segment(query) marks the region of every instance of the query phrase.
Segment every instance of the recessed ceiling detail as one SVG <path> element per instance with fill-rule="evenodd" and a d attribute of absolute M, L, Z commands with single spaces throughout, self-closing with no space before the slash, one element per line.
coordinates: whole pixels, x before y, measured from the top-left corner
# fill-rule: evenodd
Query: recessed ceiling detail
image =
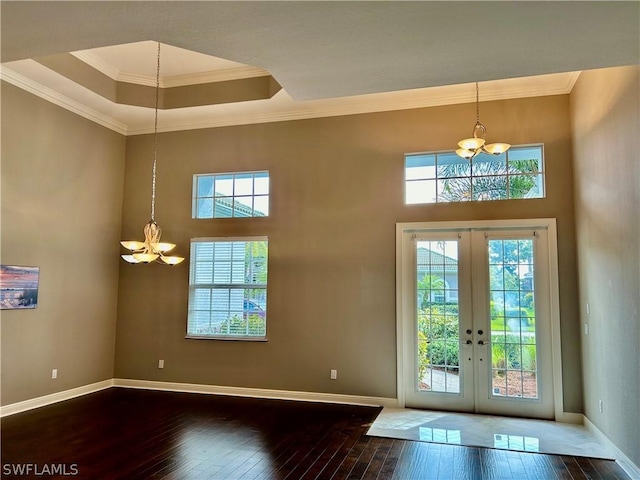
<path fill-rule="evenodd" d="M 168 71 L 172 73 L 167 83 L 166 77 L 161 76 L 159 103 L 159 109 L 170 109 L 271 99 L 282 87 L 267 71 L 177 48 L 165 48 L 164 60 L 169 64 L 161 73 Z M 64 54 L 53 55 L 34 59 L 40 64 L 114 103 L 152 108 L 155 104 L 155 71 L 149 72 L 146 64 L 148 56 L 154 59 L 156 42 L 139 42 L 141 43 L 96 49 L 98 53 L 84 51 L 84 55 Z M 86 63 L 83 59 L 92 59 L 97 68 Z M 189 79 L 193 79 L 195 83 L 189 83 Z M 131 72 L 123 69 L 132 68 Z"/>
<path fill-rule="evenodd" d="M 165 88 L 203 83 L 231 80 L 270 75 L 267 70 L 169 45 L 163 43 L 161 58 L 161 87 Z M 118 81 L 145 85 L 155 87 L 156 77 L 156 66 L 155 62 L 157 46 L 157 42 L 153 41 L 138 42 L 71 52 L 74 56 L 113 79 Z"/>
<path fill-rule="evenodd" d="M 218 93 L 209 95 L 225 102 L 201 105 L 196 101 L 170 101 L 168 92 L 158 127 L 159 132 L 365 113 L 474 102 L 474 84 L 479 81 L 484 101 L 569 93 L 580 70 L 637 64 L 640 35 L 639 2 L 499 2 L 54 2 L 2 2 L 2 79 L 127 136 L 153 132 L 153 109 L 136 105 L 148 103 L 144 88 L 134 106 L 119 102 L 117 84 L 154 87 L 154 42 L 164 43 L 160 86 L 166 89 L 272 76 L 282 88 L 264 81 L 257 89 L 268 98 L 240 101 Z M 33 59 L 68 53 L 102 76 L 100 93 L 75 81 Z M 484 26 L 473 31 L 473 46 L 469 42 L 469 32 L 459 18 L 473 18 L 476 25 Z M 178 97 L 203 95 L 195 89 Z"/>
<path fill-rule="evenodd" d="M 270 99 L 163 110 L 159 120 L 158 131 L 163 132 L 316 118 L 469 103 L 475 102 L 474 84 L 461 84 L 318 100 L 296 101 L 282 89 Z M 139 135 L 153 132 L 153 109 L 115 103 L 34 60 L 22 60 L 3 64 L 0 76 L 3 80 L 75 113 L 124 135 Z M 539 96 L 569 94 L 579 75 L 579 71 L 546 75 L 482 82 L 482 101 L 489 101 Z"/>

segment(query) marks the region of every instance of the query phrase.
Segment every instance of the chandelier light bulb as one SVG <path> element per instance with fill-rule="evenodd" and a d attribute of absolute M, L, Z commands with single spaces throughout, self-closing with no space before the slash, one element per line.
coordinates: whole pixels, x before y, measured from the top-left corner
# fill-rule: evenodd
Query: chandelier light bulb
<path fill-rule="evenodd" d="M 120 241 L 121 245 L 125 248 L 131 251 L 138 251 L 143 249 L 145 245 L 143 242 L 135 241 Z"/>
<path fill-rule="evenodd" d="M 129 254 L 125 255 L 121 255 L 122 259 L 128 262 L 133 264 L 140 263 L 140 261 L 136 259 L 133 255 Z"/>
<path fill-rule="evenodd" d="M 173 249 L 177 245 L 170 243 L 153 243 L 152 246 L 153 250 L 159 252 L 164 253 L 169 251 Z"/>
<path fill-rule="evenodd" d="M 480 148 L 485 144 L 485 140 L 482 138 L 469 138 L 459 141 L 458 146 L 466 150 L 476 150 Z"/>
<path fill-rule="evenodd" d="M 484 148 L 487 152 L 491 154 L 498 155 L 507 151 L 511 146 L 510 144 L 504 143 L 491 143 L 493 144 L 485 145 Z"/>
<path fill-rule="evenodd" d="M 456 152 L 457 155 L 463 158 L 470 159 L 472 156 L 473 158 L 473 152 L 469 150 L 464 149 L 460 148 L 462 149 L 457 149 Z"/>
<path fill-rule="evenodd" d="M 183 257 L 175 256 L 163 256 L 159 258 L 166 264 L 171 265 L 176 265 L 182 262 L 184 259 Z"/>
<path fill-rule="evenodd" d="M 132 256 L 140 263 L 150 263 L 157 259 L 159 256 L 158 254 L 148 253 L 134 253 Z"/>

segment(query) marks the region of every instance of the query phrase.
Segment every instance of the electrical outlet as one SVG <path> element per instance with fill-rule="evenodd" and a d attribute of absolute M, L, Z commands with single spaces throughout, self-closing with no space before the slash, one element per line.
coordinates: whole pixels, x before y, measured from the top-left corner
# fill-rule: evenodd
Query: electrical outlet
<path fill-rule="evenodd" d="M 56 369 L 52 369 L 52 371 L 51 378 L 53 379 L 57 379 L 58 370 Z"/>
<path fill-rule="evenodd" d="M 588 323 L 584 323 L 584 333 L 585 335 L 589 335 L 589 327 Z"/>
<path fill-rule="evenodd" d="M 337 370 L 333 369 L 330 372 L 330 377 L 332 380 L 336 380 L 337 378 Z"/>
<path fill-rule="evenodd" d="M 599 409 L 600 413 L 603 413 L 604 409 L 603 408 L 603 401 L 601 400 L 599 400 Z"/>
<path fill-rule="evenodd" d="M 164 367 L 164 360 L 162 359 L 161 358 L 158 362 L 158 367 L 159 369 L 163 369 Z"/>

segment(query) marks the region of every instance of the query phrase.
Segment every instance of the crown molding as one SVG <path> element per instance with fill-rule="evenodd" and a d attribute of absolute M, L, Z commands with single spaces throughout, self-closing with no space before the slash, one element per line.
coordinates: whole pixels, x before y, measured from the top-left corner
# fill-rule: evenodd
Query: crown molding
<path fill-rule="evenodd" d="M 537 77 L 529 77 L 531 81 L 520 82 L 523 79 L 509 79 L 497 81 L 480 82 L 480 102 L 492 101 L 521 98 L 570 94 L 576 82 L 580 75 L 581 71 L 545 75 Z M 475 102 L 475 92 L 469 91 L 467 102 Z"/>
<path fill-rule="evenodd" d="M 475 91 L 470 84 L 438 87 L 363 95 L 359 96 L 297 102 L 289 98 L 282 90 L 271 99 L 265 101 L 266 111 L 257 110 L 241 113 L 215 111 L 217 106 L 189 107 L 189 115 L 183 115 L 178 119 L 165 116 L 158 132 L 167 132 L 286 121 L 432 107 L 475 102 Z M 0 70 L 0 78 L 14 85 L 123 135 L 136 135 L 153 133 L 152 125 L 141 127 L 132 125 L 130 121 L 120 121 L 68 97 L 4 66 Z M 481 102 L 541 96 L 561 95 L 570 93 L 581 72 L 570 72 L 526 79 L 511 79 L 481 83 Z"/>
<path fill-rule="evenodd" d="M 174 122 L 165 119 L 158 132 L 200 129 L 307 119 L 424 108 L 475 102 L 475 90 L 470 87 L 474 84 L 459 85 L 453 93 L 450 87 L 435 87 L 422 89 L 382 93 L 332 99 L 297 102 L 292 101 L 276 111 L 264 112 L 256 112 L 234 115 L 209 115 L 206 119 Z M 481 88 L 481 102 L 533 97 L 569 94 L 581 72 L 570 72 L 541 82 L 533 81 L 527 85 L 519 87 L 491 82 L 486 82 Z M 146 127 L 139 129 L 133 128 L 128 131 L 129 135 L 149 134 L 154 131 L 150 128 Z"/>
<path fill-rule="evenodd" d="M 127 135 L 127 125 L 85 105 L 69 98 L 14 71 L 4 66 L 0 66 L 0 79 L 22 89 L 54 104 L 81 116 L 123 135 Z"/>

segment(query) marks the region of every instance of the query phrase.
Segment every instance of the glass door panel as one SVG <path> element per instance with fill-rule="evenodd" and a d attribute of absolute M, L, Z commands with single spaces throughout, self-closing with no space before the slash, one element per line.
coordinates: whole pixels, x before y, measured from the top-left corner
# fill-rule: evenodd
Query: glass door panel
<path fill-rule="evenodd" d="M 418 356 L 417 383 L 419 391 L 428 391 L 460 394 L 460 372 L 460 349 L 459 338 L 460 324 L 458 298 L 458 241 L 446 241 L 425 240 L 417 242 L 416 282 L 417 292 L 416 312 L 417 326 L 417 350 Z"/>
<path fill-rule="evenodd" d="M 490 333 L 484 340 L 483 351 L 479 353 L 476 366 L 477 386 L 476 408 L 479 412 L 543 418 L 554 418 L 550 312 L 548 234 L 547 229 L 514 229 L 505 230 L 478 231 L 473 233 L 474 280 L 474 325 Z"/>
<path fill-rule="evenodd" d="M 411 323 L 407 326 L 408 354 L 405 360 L 409 366 L 404 373 L 405 383 L 410 386 L 406 393 L 406 406 L 434 408 L 471 411 L 473 404 L 473 367 L 470 336 L 466 333 L 471 327 L 471 306 L 468 275 L 469 233 L 448 232 L 444 234 L 419 234 L 407 241 L 407 248 L 411 248 L 411 254 L 406 261 L 412 275 L 405 277 L 411 285 L 411 292 L 406 305 L 411 314 Z"/>
<path fill-rule="evenodd" d="M 401 373 L 406 407 L 413 407 L 544 418 L 552 418 L 554 413 L 550 315 L 548 232 L 544 229 L 524 229 L 520 227 L 509 230 L 460 228 L 454 231 L 425 231 L 404 235 L 401 274 L 403 318 L 402 338 L 404 346 Z"/>
<path fill-rule="evenodd" d="M 492 396 L 538 399 L 537 355 L 534 289 L 533 239 L 503 240 L 488 240 L 491 341 L 490 355 L 492 374 Z"/>

